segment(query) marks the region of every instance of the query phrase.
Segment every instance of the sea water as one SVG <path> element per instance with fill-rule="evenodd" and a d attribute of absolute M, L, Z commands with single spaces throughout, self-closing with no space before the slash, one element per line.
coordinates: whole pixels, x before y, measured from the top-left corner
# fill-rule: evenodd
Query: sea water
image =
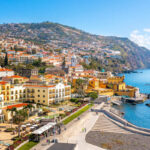
<path fill-rule="evenodd" d="M 150 103 L 150 100 L 147 100 L 143 103 L 134 105 L 130 104 L 123 104 L 122 108 L 121 108 L 124 113 L 125 113 L 124 118 L 130 122 L 140 127 L 147 128 L 149 128 L 150 130 L 150 107 L 149 107 L 144 104 L 149 103 Z M 147 69 L 143 70 L 137 70 L 137 73 L 126 73 L 121 75 L 125 75 L 125 81 L 127 85 L 131 85 L 132 86 L 137 87 L 139 88 L 141 93 L 145 93 L 150 94 L 150 69 Z"/>

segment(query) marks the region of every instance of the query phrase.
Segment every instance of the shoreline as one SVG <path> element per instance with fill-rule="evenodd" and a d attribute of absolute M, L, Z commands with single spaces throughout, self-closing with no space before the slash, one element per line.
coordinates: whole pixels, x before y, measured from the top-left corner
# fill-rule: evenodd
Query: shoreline
<path fill-rule="evenodd" d="M 114 150 L 136 150 L 148 150 L 148 149 L 150 146 L 149 139 L 150 141 L 150 129 L 145 129 L 139 130 L 139 127 L 135 126 L 137 128 L 135 129 L 129 129 L 127 128 L 132 128 L 128 125 L 130 124 L 126 125 L 123 123 L 117 122 L 116 119 L 113 118 L 103 113 L 105 112 L 101 111 L 99 113 L 99 117 L 98 119 L 90 131 L 87 133 L 86 137 L 86 141 L 91 144 L 95 145 L 102 148 Z M 141 131 L 143 130 L 148 130 L 146 131 Z M 145 145 L 144 147 L 143 149 L 143 145 Z M 123 119 L 121 120 L 126 120 L 124 119 Z M 144 142 L 143 140 L 144 138 Z"/>
<path fill-rule="evenodd" d="M 146 99 L 143 103 L 135 104 L 123 104 L 123 108 L 121 108 L 121 111 L 125 112 L 125 114 L 124 118 L 130 122 L 140 127 L 142 127 L 150 129 L 150 119 L 149 115 L 150 107 L 149 107 L 144 104 L 150 103 L 150 86 L 148 86 L 150 82 L 149 76 L 150 72 L 150 69 L 145 69 L 146 68 L 142 69 L 135 70 L 138 71 L 139 73 L 137 73 L 124 74 L 125 76 L 125 83 L 132 86 L 137 87 L 140 89 L 140 92 L 146 95 Z M 141 74 L 140 72 L 144 72 L 142 73 Z"/>

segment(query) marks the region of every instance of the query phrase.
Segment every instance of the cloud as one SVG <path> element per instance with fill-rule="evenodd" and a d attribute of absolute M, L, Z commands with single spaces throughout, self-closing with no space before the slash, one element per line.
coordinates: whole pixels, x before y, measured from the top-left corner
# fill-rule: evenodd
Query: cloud
<path fill-rule="evenodd" d="M 140 46 L 146 47 L 146 48 L 150 49 L 150 29 L 146 28 L 148 29 L 143 29 L 143 31 L 136 30 L 132 31 L 129 38 L 130 38 L 130 40 L 134 42 Z"/>
<path fill-rule="evenodd" d="M 150 28 L 146 28 L 142 30 L 145 32 L 150 32 Z"/>

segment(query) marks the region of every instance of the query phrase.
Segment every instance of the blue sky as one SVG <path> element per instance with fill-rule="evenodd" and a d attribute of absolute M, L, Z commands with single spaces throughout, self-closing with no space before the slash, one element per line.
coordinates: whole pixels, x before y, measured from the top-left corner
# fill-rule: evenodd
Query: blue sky
<path fill-rule="evenodd" d="M 149 31 L 150 25 L 150 0 L 0 0 L 0 23 L 9 23 L 32 22 L 38 22 L 47 21 L 56 22 L 67 25 L 75 27 L 91 33 L 102 35 L 112 35 L 117 36 L 128 37 L 140 45 L 144 44 L 144 46 L 150 46 L 150 29 Z M 149 41 L 145 41 L 148 37 Z"/>

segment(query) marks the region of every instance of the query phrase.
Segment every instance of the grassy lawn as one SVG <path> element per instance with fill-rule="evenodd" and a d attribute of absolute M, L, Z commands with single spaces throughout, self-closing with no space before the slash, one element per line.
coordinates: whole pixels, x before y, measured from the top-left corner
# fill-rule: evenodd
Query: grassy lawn
<path fill-rule="evenodd" d="M 39 143 L 35 142 L 33 142 L 31 141 L 27 143 L 20 147 L 18 150 L 29 150 L 33 147 Z"/>
<path fill-rule="evenodd" d="M 94 105 L 92 104 L 88 104 L 90 105 L 87 105 L 75 113 L 64 120 L 63 123 L 65 126 L 67 124 L 79 116 L 86 111 L 91 107 Z"/>

